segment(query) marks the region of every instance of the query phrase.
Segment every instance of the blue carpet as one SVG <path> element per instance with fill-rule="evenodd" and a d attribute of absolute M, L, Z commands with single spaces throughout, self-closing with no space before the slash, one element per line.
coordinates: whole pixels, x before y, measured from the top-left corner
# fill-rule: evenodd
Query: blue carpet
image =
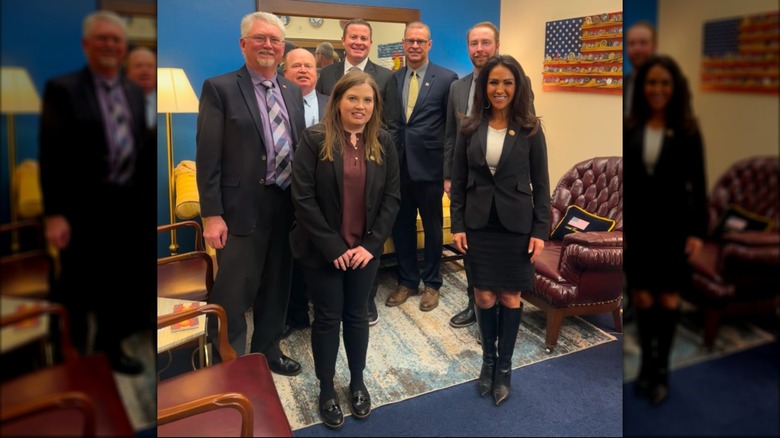
<path fill-rule="evenodd" d="M 632 382 L 624 385 L 624 436 L 780 436 L 780 401 L 778 393 L 780 368 L 779 343 L 775 342 L 681 369 L 670 374 L 670 397 L 662 406 L 654 407 L 634 393 Z"/>
<path fill-rule="evenodd" d="M 474 380 L 400 402 L 379 407 L 373 411 L 368 419 L 361 421 L 348 416 L 342 429 L 333 432 L 320 424 L 296 430 L 293 434 L 298 437 L 335 436 L 622 436 L 622 334 L 612 333 L 619 339 L 561 357 L 526 366 L 512 371 L 512 396 L 499 407 L 494 406 L 492 398 L 479 398 Z M 586 318 L 604 330 L 612 330 L 611 315 Z"/>

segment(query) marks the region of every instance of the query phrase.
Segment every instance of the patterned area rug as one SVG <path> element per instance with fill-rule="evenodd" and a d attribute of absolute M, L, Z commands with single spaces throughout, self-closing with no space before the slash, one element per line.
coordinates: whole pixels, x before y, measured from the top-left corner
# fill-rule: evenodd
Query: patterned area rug
<path fill-rule="evenodd" d="M 674 370 L 695 364 L 725 356 L 774 341 L 774 335 L 750 323 L 736 320 L 726 322 L 720 327 L 712 351 L 703 346 L 703 327 L 694 307 L 686 302 L 682 302 L 680 322 L 675 333 L 670 360 L 670 368 Z M 637 329 L 635 321 L 624 324 L 624 367 L 624 382 L 629 382 L 635 380 L 639 373 L 640 359 L 640 349 L 638 341 Z"/>
<path fill-rule="evenodd" d="M 412 297 L 401 306 L 390 308 L 383 304 L 388 295 L 395 289 L 394 267 L 380 270 L 380 285 L 377 295 L 379 323 L 371 328 L 367 361 L 364 379 L 371 394 L 373 408 L 394 403 L 476 379 L 481 368 L 481 348 L 477 342 L 477 325 L 456 330 L 448 324 L 451 316 L 463 309 L 467 304 L 465 272 L 461 261 L 442 263 L 441 269 L 444 279 L 439 306 L 431 312 L 419 311 L 419 297 Z M 543 312 L 525 302 L 522 325 L 513 359 L 513 369 L 541 361 L 555 358 L 611 341 L 616 341 L 615 337 L 599 329 L 582 318 L 565 318 L 556 350 L 551 354 L 544 353 L 545 317 Z M 321 422 L 317 410 L 319 384 L 315 376 L 310 343 L 310 329 L 295 332 L 280 345 L 286 354 L 302 363 L 303 371 L 299 376 L 291 377 L 274 375 L 274 379 L 293 430 Z M 345 415 L 349 415 L 348 388 L 350 378 L 343 345 L 340 346 L 335 383 Z"/>
<path fill-rule="evenodd" d="M 114 377 L 133 429 L 137 432 L 143 431 L 152 427 L 156 424 L 156 412 L 157 408 L 156 399 L 157 390 L 156 357 L 156 329 L 153 334 L 152 330 L 145 332 L 139 332 L 126 339 L 123 343 L 124 349 L 128 354 L 142 362 L 144 366 L 144 373 L 134 376 L 114 372 Z"/>

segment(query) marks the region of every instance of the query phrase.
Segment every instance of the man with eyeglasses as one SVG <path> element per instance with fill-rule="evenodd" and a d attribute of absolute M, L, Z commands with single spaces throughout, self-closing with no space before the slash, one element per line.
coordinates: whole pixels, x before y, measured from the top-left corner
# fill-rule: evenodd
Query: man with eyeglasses
<path fill-rule="evenodd" d="M 385 304 L 390 307 L 398 306 L 406 301 L 409 296 L 417 295 L 420 281 L 424 286 L 419 305 L 420 311 L 430 311 L 437 307 L 439 302 L 439 290 L 442 284 L 440 266 L 443 241 L 443 214 L 442 207 L 443 185 L 443 155 L 447 104 L 451 83 L 459 78 L 455 72 L 430 62 L 428 54 L 432 46 L 429 27 L 422 22 L 412 22 L 406 25 L 402 42 L 405 54 L 406 66 L 394 73 L 398 88 L 402 110 L 399 116 L 400 140 L 398 144 L 401 187 L 401 203 L 392 234 L 398 264 L 396 289 L 387 299 Z M 417 220 L 418 210 L 424 230 L 424 265 L 421 271 L 417 263 Z"/>
<path fill-rule="evenodd" d="M 372 42 L 372 29 L 370 23 L 360 18 L 356 18 L 347 21 L 343 28 L 342 42 L 345 52 L 345 60 L 325 67 L 321 70 L 316 88 L 318 92 L 329 95 L 340 78 L 350 71 L 361 70 L 373 77 L 380 91 L 383 104 L 382 109 L 385 128 L 390 132 L 397 146 L 400 142 L 399 132 L 400 112 L 400 99 L 396 80 L 391 70 L 373 63 L 368 57 Z M 369 299 L 367 313 L 370 326 L 378 323 L 378 313 L 376 307 L 375 298 L 378 287 L 375 279 Z"/>
<path fill-rule="evenodd" d="M 499 53 L 499 30 L 493 23 L 485 21 L 476 24 L 467 31 L 467 47 L 470 59 L 474 67 L 473 72 L 452 83 L 446 112 L 447 116 L 444 149 L 444 191 L 450 196 L 451 174 L 453 159 L 453 153 L 457 132 L 460 128 L 461 122 L 459 115 L 470 115 L 476 81 L 481 69 L 491 57 Z M 468 303 L 467 307 L 450 319 L 450 326 L 457 328 L 468 327 L 476 322 L 473 287 L 469 283 L 467 287 Z M 468 280 L 468 261 L 467 257 L 463 260 Z M 535 114 L 532 91 L 531 98 L 531 112 Z M 530 77 L 525 77 L 529 84 L 530 90 Z"/>
<path fill-rule="evenodd" d="M 264 353 L 272 372 L 293 377 L 301 372 L 300 364 L 283 353 L 279 346 L 279 337 L 284 329 L 292 274 L 292 259 L 288 235 L 294 219 L 290 185 L 290 172 L 296 144 L 305 126 L 303 100 L 300 88 L 276 72 L 284 52 L 284 26 L 277 16 L 264 12 L 255 12 L 242 17 L 239 44 L 246 64 L 236 71 L 206 79 L 203 86 L 197 123 L 196 144 L 197 180 L 204 226 L 204 239 L 216 249 L 219 269 L 208 301 L 225 307 L 228 320 L 228 340 L 239 356 L 245 353 L 247 330 L 244 312 L 252 307 L 254 326 L 250 351 Z M 217 321 L 209 318 L 209 336 L 216 341 Z"/>
<path fill-rule="evenodd" d="M 305 123 L 307 128 L 317 123 L 324 117 L 328 96 L 318 92 L 314 89 L 318 77 L 315 57 L 307 50 L 303 48 L 294 48 L 285 55 L 284 74 L 288 80 L 297 84 L 302 90 L 305 115 Z M 304 329 L 310 326 L 308 307 L 308 298 L 307 287 L 298 263 L 294 259 L 292 282 L 286 318 L 286 326 L 279 339 L 284 339 L 288 337 L 295 331 Z"/>
<path fill-rule="evenodd" d="M 52 282 L 51 300 L 63 304 L 68 311 L 73 342 L 82 354 L 88 353 L 88 314 L 94 312 L 96 326 L 94 350 L 106 353 L 114 371 L 127 374 L 143 373 L 143 364 L 123 351 L 121 342 L 138 328 L 151 329 L 155 302 L 147 292 L 155 287 L 156 272 L 153 264 L 138 261 L 155 251 L 155 238 L 150 231 L 156 220 L 154 208 L 147 208 L 155 193 L 156 148 L 147 142 L 144 96 L 140 87 L 121 74 L 122 61 L 127 51 L 127 25 L 116 13 L 96 10 L 84 19 L 81 44 L 86 58 L 86 66 L 80 70 L 48 80 L 45 86 L 40 125 L 40 170 L 44 212 L 45 235 L 48 243 L 59 251 L 60 276 Z M 108 251 L 102 239 L 113 235 L 132 245 Z M 107 259 L 98 268 L 95 263 L 97 258 Z"/>

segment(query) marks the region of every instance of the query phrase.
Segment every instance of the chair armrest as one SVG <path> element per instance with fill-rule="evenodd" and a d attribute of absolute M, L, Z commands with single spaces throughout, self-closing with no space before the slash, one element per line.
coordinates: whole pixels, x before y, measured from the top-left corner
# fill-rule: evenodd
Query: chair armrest
<path fill-rule="evenodd" d="M 232 408 L 237 410 L 241 415 L 242 420 L 241 437 L 249 437 L 253 435 L 254 423 L 253 415 L 254 413 L 252 403 L 245 395 L 238 393 L 223 393 L 205 397 L 178 405 L 163 409 L 158 411 L 158 425 L 163 425 L 169 423 L 191 416 L 223 408 Z"/>
<path fill-rule="evenodd" d="M 158 316 L 157 321 L 157 326 L 158 330 L 182 321 L 191 319 L 201 315 L 210 314 L 216 315 L 218 322 L 219 355 L 224 362 L 236 359 L 237 355 L 234 349 L 230 346 L 227 336 L 227 319 L 225 311 L 223 307 L 217 304 L 207 304 L 194 309 L 186 310 L 186 311 Z"/>
<path fill-rule="evenodd" d="M 613 272 L 623 270 L 623 234 L 621 230 L 612 232 L 598 232 L 572 233 L 565 236 L 562 243 L 561 254 L 559 269 L 562 277 L 572 284 L 579 284 L 580 277 L 584 271 Z"/>
<path fill-rule="evenodd" d="M 780 232 L 747 231 L 742 232 L 731 232 L 724 235 L 723 238 L 725 245 L 730 243 L 754 247 L 763 246 L 772 246 L 776 247 L 780 246 Z"/>
<path fill-rule="evenodd" d="M 19 419 L 53 409 L 78 409 L 83 413 L 84 419 L 84 436 L 95 436 L 96 432 L 96 411 L 95 404 L 92 398 L 83 392 L 77 391 L 69 391 L 50 394 L 11 406 L 4 406 L 0 415 L 0 420 L 4 423 L 10 421 Z"/>
<path fill-rule="evenodd" d="M 72 343 L 70 335 L 70 325 L 69 316 L 65 307 L 60 304 L 54 303 L 47 303 L 41 306 L 29 308 L 6 315 L 0 318 L 0 327 L 4 327 L 11 325 L 46 314 L 54 314 L 58 317 L 60 334 L 60 346 L 62 350 L 63 358 L 65 362 L 72 361 L 78 359 L 79 354 Z"/>
<path fill-rule="evenodd" d="M 159 225 L 157 228 L 157 233 L 169 231 L 175 229 L 183 228 L 187 227 L 195 229 L 195 236 L 196 240 L 195 245 L 195 249 L 198 251 L 204 251 L 203 241 L 202 234 L 203 234 L 202 229 L 199 223 L 195 221 L 187 220 L 189 221 L 185 221 L 177 222 L 170 224 Z"/>
<path fill-rule="evenodd" d="M 754 274 L 762 276 L 780 267 L 780 234 L 776 233 L 750 232 L 728 233 L 721 247 L 718 262 L 718 268 L 724 278 L 738 278 Z"/>

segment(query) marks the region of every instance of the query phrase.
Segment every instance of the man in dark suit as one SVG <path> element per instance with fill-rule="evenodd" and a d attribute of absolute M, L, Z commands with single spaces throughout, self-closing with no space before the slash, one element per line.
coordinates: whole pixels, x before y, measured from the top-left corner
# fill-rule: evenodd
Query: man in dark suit
<path fill-rule="evenodd" d="M 489 59 L 497 54 L 500 46 L 499 35 L 499 30 L 493 23 L 485 21 L 475 24 L 467 33 L 467 47 L 470 59 L 474 67 L 473 72 L 456 81 L 451 84 L 449 99 L 447 109 L 447 117 L 444 150 L 444 190 L 449 197 L 450 189 L 454 147 L 458 131 L 460 130 L 461 120 L 457 114 L 470 115 L 475 83 L 481 69 Z M 468 303 L 465 309 L 453 316 L 450 320 L 450 325 L 456 328 L 468 327 L 476 322 L 473 287 L 469 283 L 467 287 Z M 535 109 L 533 103 L 533 94 L 531 90 L 531 112 L 535 115 Z M 467 260 L 464 266 L 468 277 L 468 265 Z M 530 78 L 526 77 L 529 84 L 530 90 Z"/>
<path fill-rule="evenodd" d="M 345 52 L 345 60 L 325 67 L 321 70 L 316 88 L 318 92 L 329 95 L 337 81 L 348 72 L 354 69 L 362 70 L 373 77 L 380 91 L 383 104 L 384 128 L 390 132 L 396 145 L 400 143 L 400 99 L 395 78 L 392 71 L 384 67 L 374 64 L 368 57 L 372 41 L 372 29 L 370 23 L 360 18 L 356 18 L 346 22 L 343 29 L 342 42 Z M 378 285 L 375 280 L 368 302 L 368 312 L 369 324 L 373 326 L 378 322 L 378 313 L 376 308 L 375 297 Z"/>
<path fill-rule="evenodd" d="M 317 82 L 316 58 L 308 50 L 301 48 L 295 48 L 285 55 L 284 72 L 285 78 L 299 86 L 303 96 L 305 123 L 307 128 L 319 122 L 324 117 L 328 96 L 318 92 L 314 88 Z M 279 339 L 285 339 L 296 330 L 300 330 L 310 326 L 308 304 L 308 295 L 304 279 L 297 262 L 294 260 L 292 282 L 286 320 L 286 326 Z"/>
<path fill-rule="evenodd" d="M 156 283 L 155 262 L 148 256 L 155 252 L 155 209 L 146 207 L 155 196 L 156 149 L 145 142 L 146 122 L 143 93 L 140 87 L 120 74 L 121 64 L 127 51 L 126 26 L 123 20 L 113 12 L 97 11 L 84 18 L 82 43 L 87 63 L 82 70 L 48 80 L 45 87 L 40 127 L 40 164 L 46 238 L 51 245 L 59 250 L 60 277 L 53 282 L 51 299 L 64 305 L 69 313 L 74 344 L 83 352 L 88 351 L 87 312 L 94 312 L 97 324 L 94 349 L 106 353 L 114 369 L 122 373 L 137 374 L 143 370 L 142 364 L 122 351 L 121 340 L 140 328 L 151 329 L 155 305 L 152 293 Z M 113 247 L 104 241 L 113 237 L 127 243 Z M 108 260 L 95 266 L 100 257 Z"/>
<path fill-rule="evenodd" d="M 405 302 L 409 295 L 416 295 L 420 281 L 424 282 L 424 289 L 419 306 L 421 311 L 430 311 L 438 306 L 442 278 L 439 270 L 443 243 L 442 231 L 443 219 L 442 205 L 443 187 L 443 157 L 447 102 L 451 83 L 457 79 L 457 73 L 429 62 L 428 53 L 432 45 L 428 26 L 420 22 L 412 22 L 405 27 L 403 44 L 407 66 L 394 73 L 402 103 L 400 141 L 398 145 L 401 180 L 401 206 L 392 232 L 398 263 L 398 287 L 386 300 L 386 306 L 396 306 Z M 416 221 L 418 209 L 425 235 L 424 265 L 421 272 L 417 265 L 417 234 Z"/>
<path fill-rule="evenodd" d="M 226 308 L 229 342 L 239 355 L 245 353 L 247 330 L 244 314 L 249 307 L 253 307 L 254 327 L 250 351 L 265 354 L 272 372 L 290 376 L 301 373 L 300 364 L 283 354 L 277 341 L 285 326 L 285 316 L 289 297 L 292 263 L 288 234 L 294 217 L 289 184 L 295 146 L 305 126 L 303 100 L 299 86 L 276 74 L 284 49 L 284 26 L 276 15 L 257 11 L 242 18 L 240 45 L 246 64 L 236 71 L 208 79 L 203 83 L 197 125 L 197 180 L 204 220 L 204 238 L 217 252 L 219 268 L 209 301 Z M 209 320 L 209 334 L 216 334 L 216 320 Z"/>

